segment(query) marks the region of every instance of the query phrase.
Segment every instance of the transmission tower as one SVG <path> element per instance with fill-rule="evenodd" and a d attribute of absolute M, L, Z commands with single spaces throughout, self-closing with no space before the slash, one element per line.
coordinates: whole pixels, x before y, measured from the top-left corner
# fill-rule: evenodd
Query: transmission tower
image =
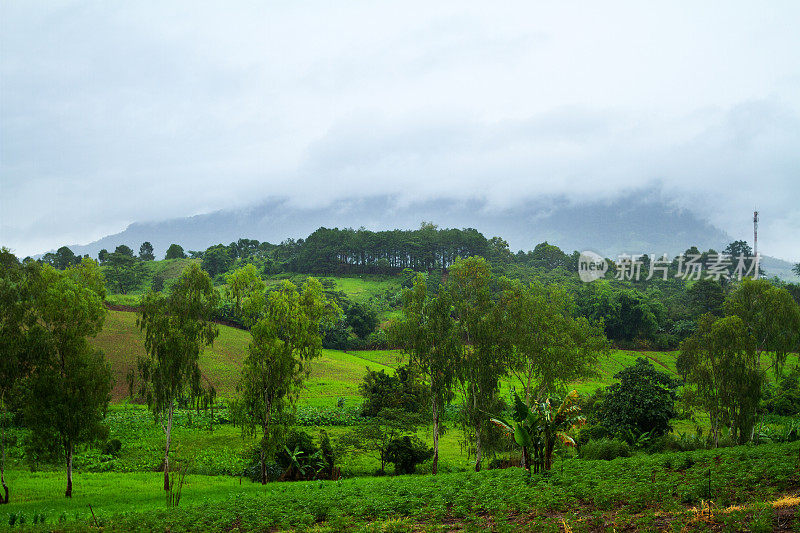
<path fill-rule="evenodd" d="M 758 236 L 758 232 L 759 212 L 754 210 L 753 222 L 754 228 L 754 256 L 758 256 L 757 240 Z"/>

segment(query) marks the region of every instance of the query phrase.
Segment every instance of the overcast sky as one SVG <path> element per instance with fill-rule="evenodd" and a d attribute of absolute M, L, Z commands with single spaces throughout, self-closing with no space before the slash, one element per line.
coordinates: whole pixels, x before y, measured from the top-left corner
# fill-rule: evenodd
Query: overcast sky
<path fill-rule="evenodd" d="M 485 197 L 497 208 L 547 194 L 582 202 L 655 186 L 679 205 L 689 207 L 732 235 L 751 236 L 752 210 L 761 210 L 760 250 L 770 255 L 800 261 L 800 2 L 483 2 L 219 2 L 0 2 L 0 6 L 0 242 L 24 256 L 69 243 L 86 243 L 137 221 L 158 220 L 250 204 L 271 196 L 287 196 L 301 205 L 320 205 L 345 196 L 391 193 L 403 201 L 440 196 Z"/>

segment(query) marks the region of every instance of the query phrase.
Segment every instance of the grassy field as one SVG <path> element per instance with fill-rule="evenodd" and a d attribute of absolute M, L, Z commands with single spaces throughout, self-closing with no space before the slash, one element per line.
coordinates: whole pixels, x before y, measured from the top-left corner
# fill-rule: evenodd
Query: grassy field
<path fill-rule="evenodd" d="M 566 460 L 546 476 L 529 476 L 516 468 L 426 476 L 409 476 L 269 484 L 265 487 L 230 477 L 189 475 L 187 479 L 179 509 L 165 509 L 157 473 L 75 475 L 76 493 L 72 500 L 53 497 L 63 489 L 63 477 L 49 472 L 24 475 L 12 472 L 9 478 L 17 492 L 15 502 L 2 509 L 3 525 L 24 517 L 27 526 L 45 519 L 35 529 L 81 531 L 97 525 L 107 530 L 164 531 L 266 531 L 285 528 L 306 531 L 479 531 L 483 530 L 584 531 L 796 531 L 800 524 L 797 513 L 800 482 L 798 475 L 797 442 L 622 458 L 611 461 Z"/>
<path fill-rule="evenodd" d="M 349 351 L 324 350 L 321 357 L 313 362 L 311 377 L 307 383 L 307 389 L 302 396 L 302 403 L 323 406 L 334 406 L 340 397 L 352 401 L 358 399 L 358 384 L 363 377 L 367 369 L 391 371 L 406 359 L 397 350 Z M 110 310 L 102 332 L 91 342 L 103 351 L 111 364 L 116 382 L 113 395 L 114 401 L 120 401 L 127 397 L 128 392 L 126 378 L 128 371 L 135 367 L 137 357 L 144 356 L 143 336 L 136 326 L 136 313 Z M 227 326 L 220 326 L 220 334 L 212 346 L 206 349 L 201 356 L 201 369 L 217 390 L 220 397 L 233 399 L 242 361 L 246 355 L 250 337 L 248 332 Z M 647 357 L 658 368 L 675 374 L 675 352 L 642 352 L 614 350 L 609 358 L 602 360 L 597 377 L 574 385 L 579 392 L 588 393 L 601 386 L 606 386 L 614 382 L 614 375 L 634 362 L 637 357 Z M 506 393 L 514 382 L 504 379 L 504 388 Z"/>

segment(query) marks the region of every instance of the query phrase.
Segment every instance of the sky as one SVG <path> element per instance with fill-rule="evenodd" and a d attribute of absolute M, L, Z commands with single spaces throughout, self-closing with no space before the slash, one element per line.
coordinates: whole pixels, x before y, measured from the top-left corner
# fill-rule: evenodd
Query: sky
<path fill-rule="evenodd" d="M 300 206 L 322 206 L 348 197 L 389 194 L 406 203 L 438 197 L 487 199 L 489 209 L 500 209 L 533 199 L 560 198 L 579 205 L 657 187 L 674 205 L 690 209 L 732 235 L 752 235 L 752 210 L 760 210 L 759 251 L 800 262 L 800 4 L 796 2 L 411 2 L 40 2 L 0 1 L 0 243 L 23 256 L 116 233 L 132 222 L 169 219 L 248 205 L 281 196 Z"/>

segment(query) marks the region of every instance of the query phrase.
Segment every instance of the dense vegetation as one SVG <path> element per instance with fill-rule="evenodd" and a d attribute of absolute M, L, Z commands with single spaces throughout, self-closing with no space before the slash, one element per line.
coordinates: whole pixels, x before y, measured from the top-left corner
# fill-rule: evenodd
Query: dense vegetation
<path fill-rule="evenodd" d="M 557 527 L 587 530 L 611 526 L 658 527 L 691 523 L 733 524 L 744 515 L 755 529 L 795 518 L 753 500 L 778 497 L 799 487 L 796 448 L 783 443 L 798 441 L 800 315 L 797 287 L 776 280 L 682 279 L 672 263 L 666 279 L 616 279 L 613 274 L 593 283 L 578 282 L 576 258 L 545 242 L 530 252 L 511 253 L 502 238 L 487 239 L 473 230 L 442 230 L 425 223 L 418 231 L 319 230 L 304 240 L 273 245 L 244 239 L 197 253 L 172 245 L 164 261 L 156 261 L 150 243 L 142 243 L 137 257 L 127 245 L 99 253 L 99 264 L 63 248 L 38 262 L 1 253 L 0 418 L 3 451 L 2 482 L 10 526 L 42 522 L 65 529 L 97 525 L 167 529 L 355 528 L 377 519 L 387 528 L 431 527 L 441 520 L 481 528 Z M 101 510 L 86 516 L 81 507 L 35 495 L 23 465 L 38 471 L 44 492 L 54 485 L 59 462 L 67 467 L 67 496 L 72 496 L 72 467 L 78 471 L 77 497 L 97 489 L 91 471 L 122 488 L 145 472 L 161 471 L 168 511 L 133 513 L 113 501 L 93 500 Z M 262 490 L 199 474 L 297 483 Z M 156 508 L 156 485 L 150 481 L 128 502 Z M 418 481 L 368 480 L 367 475 L 434 473 Z M 667 355 L 622 353 L 620 347 L 680 349 Z M 109 314 L 101 304 L 130 306 Z M 728 252 L 747 249 L 741 241 L 729 245 Z"/>

